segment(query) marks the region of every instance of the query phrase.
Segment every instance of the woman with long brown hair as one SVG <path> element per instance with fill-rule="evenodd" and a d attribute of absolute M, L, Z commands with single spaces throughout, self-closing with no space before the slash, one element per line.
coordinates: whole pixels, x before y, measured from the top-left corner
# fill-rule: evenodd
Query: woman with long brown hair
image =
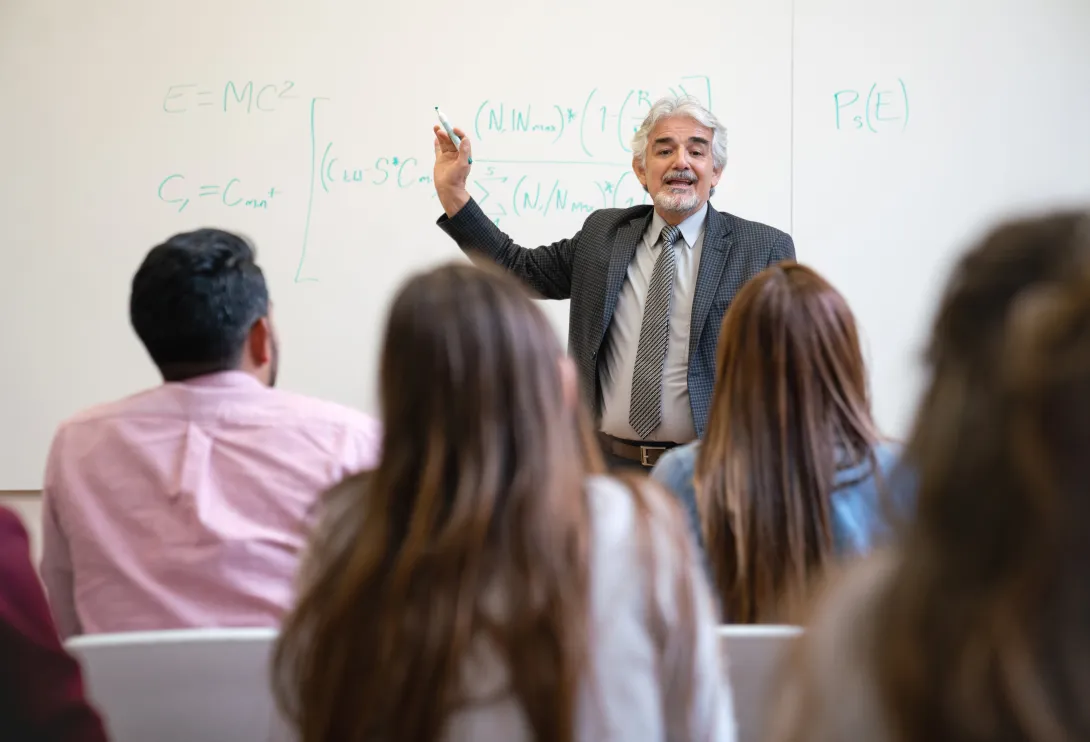
<path fill-rule="evenodd" d="M 606 477 L 579 400 L 576 375 L 544 316 L 512 278 L 461 263 L 412 277 L 393 300 L 379 374 L 385 429 L 378 469 L 345 482 L 328 497 L 328 511 L 306 564 L 298 606 L 285 622 L 275 656 L 274 681 L 278 702 L 305 742 L 427 742 L 467 740 L 734 740 L 733 715 L 718 659 L 713 606 L 679 508 L 648 481 L 627 483 Z"/>
<path fill-rule="evenodd" d="M 767 268 L 744 285 L 723 320 L 718 349 L 717 379 L 704 441 L 671 450 L 661 458 L 652 475 L 671 488 L 687 506 L 696 531 L 701 534 L 708 563 L 717 586 L 726 620 L 732 623 L 788 623 L 802 607 L 828 564 L 838 557 L 869 551 L 890 514 L 880 494 L 897 459 L 897 448 L 883 441 L 871 416 L 866 371 L 854 318 L 844 298 L 813 269 L 790 261 Z"/>
<path fill-rule="evenodd" d="M 1001 224 L 959 262 L 940 305 L 927 354 L 931 378 L 921 402 L 905 456 L 918 476 L 918 510 L 893 550 L 881 552 L 849 572 L 819 606 L 788 676 L 784 702 L 777 710 L 775 740 L 927 742 L 1053 742 L 1090 739 L 1090 331 L 1090 213 L 1060 213 Z"/>

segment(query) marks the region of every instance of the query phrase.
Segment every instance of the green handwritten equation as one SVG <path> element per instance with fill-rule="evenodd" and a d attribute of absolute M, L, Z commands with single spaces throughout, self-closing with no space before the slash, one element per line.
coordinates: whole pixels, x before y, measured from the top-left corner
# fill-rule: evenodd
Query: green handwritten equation
<path fill-rule="evenodd" d="M 675 96 L 687 95 L 695 98 L 712 111 L 711 81 L 707 75 L 684 76 L 675 83 L 659 90 L 637 89 L 606 91 L 596 87 L 574 100 L 550 101 L 543 102 L 487 99 L 478 104 L 473 123 L 473 131 L 478 142 L 490 144 L 512 141 L 532 143 L 537 151 L 546 152 L 570 143 L 578 142 L 577 159 L 593 160 L 601 156 L 631 156 L 630 140 L 656 99 L 667 94 Z"/>
<path fill-rule="evenodd" d="M 241 81 L 229 80 L 219 85 L 204 85 L 197 83 L 176 83 L 168 86 L 162 100 L 163 113 L 174 115 L 206 111 L 222 113 L 272 113 L 283 109 L 299 98 L 294 81 Z"/>
<path fill-rule="evenodd" d="M 835 126 L 836 130 L 866 132 L 874 134 L 889 130 L 904 132 L 909 122 L 909 99 L 908 88 L 904 80 L 898 76 L 895 81 L 873 82 L 868 87 L 843 89 L 833 93 L 833 102 L 835 110 Z"/>
<path fill-rule="evenodd" d="M 467 184 L 478 205 L 498 223 L 501 217 L 519 217 L 540 213 L 543 217 L 553 212 L 589 213 L 598 208 L 627 207 L 649 201 L 630 167 L 620 162 L 593 163 L 540 160 L 525 164 L 483 159 L 477 159 Z M 332 153 L 332 143 L 328 143 L 322 154 L 318 175 L 321 192 L 329 194 L 341 190 L 357 190 L 374 188 L 423 189 L 434 199 L 433 177 L 414 156 L 382 156 L 365 166 L 344 163 Z M 542 172 L 564 174 L 553 177 Z M 592 169 L 572 166 L 594 165 Z"/>
<path fill-rule="evenodd" d="M 585 215 L 602 208 L 624 208 L 651 202 L 632 170 L 631 138 L 656 99 L 664 94 L 690 95 L 711 109 L 711 78 L 693 74 L 658 89 L 590 87 L 565 99 L 541 100 L 489 97 L 478 102 L 472 122 L 461 122 L 474 136 L 474 164 L 467 186 L 483 211 L 499 225 L 508 220 L 545 219 L 562 214 Z M 376 152 L 356 138 L 336 138 L 329 135 L 338 112 L 335 100 L 301 91 L 294 80 L 231 79 L 212 84 L 187 81 L 168 84 L 159 103 L 164 116 L 245 116 L 272 126 L 280 116 L 306 116 L 307 143 L 300 142 L 299 154 L 309 158 L 309 178 L 306 184 L 265 183 L 251 178 L 241 168 L 228 180 L 202 178 L 201 173 L 178 162 L 151 185 L 162 208 L 179 213 L 196 208 L 298 213 L 303 235 L 295 282 L 316 280 L 305 271 L 312 222 L 325 200 L 358 197 L 365 202 L 368 192 L 391 191 L 415 203 L 423 218 L 438 208 L 432 177 L 433 158 L 428 131 L 421 134 L 421 152 Z"/>
<path fill-rule="evenodd" d="M 249 188 L 238 178 L 232 178 L 223 183 L 201 183 L 187 180 L 183 173 L 172 173 L 164 178 L 159 184 L 157 191 L 158 199 L 166 204 L 177 205 L 177 212 L 183 212 L 194 199 L 200 200 L 211 199 L 213 203 L 229 208 L 244 208 L 258 210 L 267 210 L 275 197 L 281 193 L 274 185 L 257 193 L 254 188 Z"/>
<path fill-rule="evenodd" d="M 470 179 L 469 185 L 472 194 L 484 212 L 498 224 L 502 218 L 531 216 L 564 213 L 588 214 L 600 208 L 625 208 L 650 202 L 649 196 L 638 183 L 631 169 L 624 170 L 613 166 L 602 167 L 593 175 L 581 177 L 552 177 L 522 172 L 516 167 L 483 163 L 486 167 L 482 173 Z"/>

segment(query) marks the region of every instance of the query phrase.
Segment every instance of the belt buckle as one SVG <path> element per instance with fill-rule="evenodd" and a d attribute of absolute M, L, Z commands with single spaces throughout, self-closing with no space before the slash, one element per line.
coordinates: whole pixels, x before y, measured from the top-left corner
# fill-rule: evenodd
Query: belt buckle
<path fill-rule="evenodd" d="M 645 467 L 652 467 L 654 464 L 648 461 L 648 454 L 652 451 L 664 451 L 668 449 L 664 446 L 640 446 L 641 458 L 641 464 Z"/>

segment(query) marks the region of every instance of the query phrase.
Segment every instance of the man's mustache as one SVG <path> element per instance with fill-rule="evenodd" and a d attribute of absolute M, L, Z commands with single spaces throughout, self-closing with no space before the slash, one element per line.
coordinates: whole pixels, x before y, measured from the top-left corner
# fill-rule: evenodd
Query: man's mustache
<path fill-rule="evenodd" d="M 697 177 L 693 173 L 686 171 L 673 171 L 663 176 L 662 181 L 665 182 L 673 180 L 682 180 L 691 183 L 696 183 Z"/>

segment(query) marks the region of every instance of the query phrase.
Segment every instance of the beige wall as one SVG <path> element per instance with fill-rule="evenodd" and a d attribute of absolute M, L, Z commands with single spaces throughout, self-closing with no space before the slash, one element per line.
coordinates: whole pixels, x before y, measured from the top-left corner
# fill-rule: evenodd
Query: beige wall
<path fill-rule="evenodd" d="M 0 491 L 0 504 L 13 510 L 21 517 L 30 537 L 33 562 L 37 568 L 40 559 L 41 547 L 41 498 L 39 492 L 22 492 Z"/>

